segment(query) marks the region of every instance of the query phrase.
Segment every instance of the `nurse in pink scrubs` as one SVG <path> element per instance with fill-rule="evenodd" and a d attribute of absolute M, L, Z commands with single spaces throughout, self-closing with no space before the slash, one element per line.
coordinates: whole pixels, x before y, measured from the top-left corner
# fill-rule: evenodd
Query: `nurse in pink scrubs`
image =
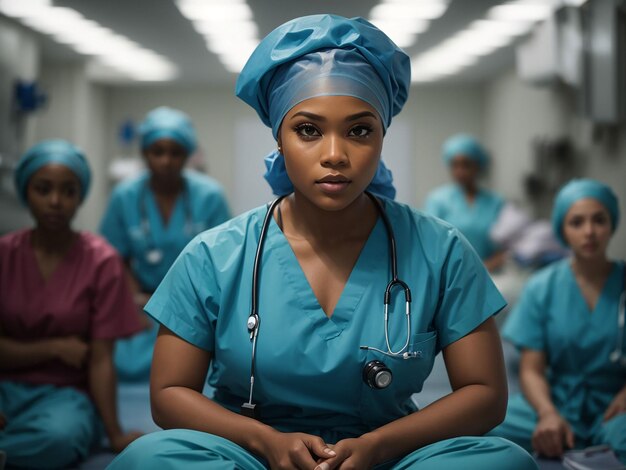
<path fill-rule="evenodd" d="M 8 466 L 12 468 L 65 468 L 85 458 L 93 444 L 98 442 L 100 427 L 104 428 L 113 451 L 120 452 L 140 434 L 122 432 L 117 418 L 115 369 L 112 362 L 113 341 L 141 330 L 138 314 L 125 280 L 122 262 L 114 250 L 100 236 L 71 229 L 71 222 L 89 187 L 90 171 L 85 158 L 80 150 L 65 140 L 43 141 L 29 150 L 19 162 L 15 172 L 16 189 L 20 198 L 28 207 L 35 221 L 35 227 L 10 233 L 0 238 L 0 415 L 0 449 L 6 452 Z"/>

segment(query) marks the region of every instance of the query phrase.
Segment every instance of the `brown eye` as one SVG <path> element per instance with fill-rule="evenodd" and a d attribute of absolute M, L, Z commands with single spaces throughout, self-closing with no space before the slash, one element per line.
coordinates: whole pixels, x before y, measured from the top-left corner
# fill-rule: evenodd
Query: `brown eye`
<path fill-rule="evenodd" d="M 600 213 L 601 214 L 596 214 L 593 218 L 594 223 L 601 225 L 605 225 L 608 224 L 609 220 L 606 214 Z"/>
<path fill-rule="evenodd" d="M 79 192 L 78 188 L 75 186 L 72 186 L 65 188 L 64 194 L 65 192 L 66 197 L 75 197 Z"/>
<path fill-rule="evenodd" d="M 306 138 L 316 137 L 321 136 L 321 134 L 318 129 L 314 126 L 310 124 L 302 124 L 294 128 L 299 136 Z"/>
<path fill-rule="evenodd" d="M 569 226 L 576 228 L 582 225 L 582 219 L 578 217 L 577 217 L 570 219 L 568 223 Z"/>
<path fill-rule="evenodd" d="M 348 134 L 353 137 L 357 137 L 361 138 L 369 136 L 372 132 L 373 131 L 371 127 L 362 125 L 361 125 L 353 127 Z"/>
<path fill-rule="evenodd" d="M 34 185 L 34 191 L 43 196 L 47 195 L 50 191 L 51 190 L 50 185 L 40 183 Z"/>

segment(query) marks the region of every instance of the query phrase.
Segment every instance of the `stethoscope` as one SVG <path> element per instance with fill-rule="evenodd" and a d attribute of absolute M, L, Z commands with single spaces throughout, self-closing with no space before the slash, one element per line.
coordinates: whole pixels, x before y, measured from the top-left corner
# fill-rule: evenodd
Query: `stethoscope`
<path fill-rule="evenodd" d="M 139 202 L 140 224 L 142 236 L 146 240 L 147 248 L 145 252 L 145 258 L 146 262 L 152 265 L 159 264 L 163 259 L 163 251 L 157 247 L 154 237 L 151 230 L 146 208 L 147 188 L 147 181 L 142 185 L 139 197 Z M 193 224 L 191 206 L 189 198 L 189 191 L 186 183 L 183 183 L 183 201 L 185 216 L 184 233 L 188 236 L 192 234 Z"/>
<path fill-rule="evenodd" d="M 418 357 L 421 353 L 410 351 L 411 317 L 411 291 L 407 284 L 398 277 L 396 243 L 392 227 L 385 210 L 379 199 L 370 193 L 366 192 L 376 207 L 384 223 L 388 236 L 390 252 L 392 278 L 387 285 L 384 296 L 384 332 L 387 351 L 369 346 L 360 346 L 360 349 L 374 351 L 390 357 L 399 357 L 405 359 Z M 260 266 L 264 243 L 273 212 L 285 196 L 281 196 L 269 204 L 262 226 L 253 265 L 251 311 L 246 324 L 252 345 L 249 396 L 247 401 L 241 405 L 241 414 L 259 420 L 260 412 L 259 405 L 253 402 L 253 392 L 255 380 L 255 365 L 257 341 L 260 325 L 260 316 L 258 310 L 258 291 L 260 275 Z M 389 309 L 392 291 L 395 286 L 403 288 L 405 299 L 405 313 L 407 329 L 407 336 L 404 345 L 397 351 L 393 351 L 390 344 L 388 327 Z M 363 368 L 362 377 L 365 383 L 373 389 L 383 389 L 389 386 L 394 378 L 391 371 L 381 360 L 371 360 Z"/>
<path fill-rule="evenodd" d="M 610 354 L 609 358 L 611 362 L 619 364 L 621 366 L 626 368 L 626 356 L 623 351 L 623 345 L 626 317 L 626 265 L 624 265 L 624 283 L 622 293 L 621 293 L 618 305 L 618 337 L 615 349 Z"/>

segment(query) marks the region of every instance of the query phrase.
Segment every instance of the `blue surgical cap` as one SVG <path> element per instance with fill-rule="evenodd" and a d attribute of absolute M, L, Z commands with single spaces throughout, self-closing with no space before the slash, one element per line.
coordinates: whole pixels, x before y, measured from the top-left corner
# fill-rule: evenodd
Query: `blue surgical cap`
<path fill-rule="evenodd" d="M 447 165 L 450 165 L 455 157 L 462 155 L 478 163 L 481 169 L 485 169 L 489 162 L 489 156 L 487 152 L 477 139 L 473 136 L 468 134 L 457 134 L 446 140 L 442 149 L 442 155 L 444 160 Z"/>
<path fill-rule="evenodd" d="M 30 179 L 34 173 L 44 166 L 50 164 L 59 164 L 67 167 L 76 175 L 80 183 L 81 189 L 81 202 L 85 198 L 90 186 L 91 174 L 89 166 L 83 152 L 77 147 L 67 141 L 58 139 L 60 140 L 49 140 L 43 141 L 30 148 L 21 158 L 18 163 L 14 173 L 14 180 L 17 193 L 21 201 L 27 205 L 27 186 Z"/>
<path fill-rule="evenodd" d="M 159 107 L 149 112 L 139 127 L 139 132 L 141 140 L 141 148 L 144 149 L 155 142 L 161 139 L 171 139 L 175 141 L 185 148 L 189 156 L 193 153 L 197 145 L 196 133 L 189 117 L 184 112 L 167 107 Z"/>
<path fill-rule="evenodd" d="M 353 96 L 367 102 L 377 110 L 386 130 L 395 114 L 399 113 L 407 99 L 410 82 L 410 60 L 406 53 L 396 46 L 383 32 L 362 18 L 350 19 L 335 15 L 312 15 L 295 19 L 280 26 L 265 37 L 252 54 L 237 80 L 236 95 L 256 110 L 263 122 L 272 129 L 275 139 L 285 114 L 299 102 L 318 96 L 334 95 Z"/>
<path fill-rule="evenodd" d="M 352 96 L 370 104 L 378 113 L 385 131 L 390 124 L 392 119 L 402 108 L 407 99 L 410 82 L 410 58 L 380 30 L 362 18 L 349 19 L 334 15 L 313 15 L 292 20 L 277 28 L 264 38 L 248 60 L 237 81 L 236 95 L 255 109 L 264 123 L 271 128 L 276 139 L 283 119 L 295 105 L 307 99 L 322 96 Z M 275 194 L 286 194 L 285 188 L 293 188 L 284 167 L 284 158 L 279 152 L 274 152 L 266 158 L 267 171 L 265 175 Z M 382 162 L 368 190 L 383 195 L 395 195 L 391 175 Z"/>
<path fill-rule="evenodd" d="M 561 188 L 556 197 L 552 214 L 552 222 L 554 233 L 562 244 L 568 246 L 563 234 L 563 225 L 565 217 L 572 205 L 579 200 L 590 198 L 594 199 L 601 203 L 606 209 L 610 215 L 612 226 L 612 231 L 615 231 L 619 222 L 619 204 L 616 196 L 610 187 L 598 181 L 591 179 L 574 179 Z"/>

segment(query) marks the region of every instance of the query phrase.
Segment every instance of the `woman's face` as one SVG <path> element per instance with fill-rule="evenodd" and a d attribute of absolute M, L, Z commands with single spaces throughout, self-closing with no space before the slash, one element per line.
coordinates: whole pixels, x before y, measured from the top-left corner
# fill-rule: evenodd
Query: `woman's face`
<path fill-rule="evenodd" d="M 563 224 L 563 234 L 564 238 L 577 257 L 584 259 L 592 259 L 605 256 L 606 250 L 612 234 L 612 225 L 610 215 L 605 206 L 595 199 L 589 198 L 579 200 L 572 205 L 565 216 Z"/>
<path fill-rule="evenodd" d="M 143 150 L 143 154 L 147 165 L 151 173 L 152 178 L 159 182 L 166 184 L 170 184 L 178 181 L 188 156 L 185 148 L 176 141 L 172 139 L 167 139 L 163 138 L 154 142 Z"/>
<path fill-rule="evenodd" d="M 453 180 L 458 184 L 464 188 L 474 186 L 480 173 L 480 165 L 474 160 L 464 155 L 457 155 L 452 160 L 450 164 L 450 170 Z"/>
<path fill-rule="evenodd" d="M 67 230 L 81 202 L 81 186 L 78 178 L 75 173 L 65 166 L 57 164 L 47 164 L 34 173 L 28 182 L 26 195 L 29 208 L 39 227 L 50 231 Z"/>
<path fill-rule="evenodd" d="M 331 211 L 343 210 L 361 195 L 373 179 L 377 169 L 382 149 L 383 137 L 383 125 L 377 112 L 372 106 L 357 98 L 345 96 L 322 96 L 306 100 L 293 107 L 284 118 L 280 128 L 279 141 L 285 160 L 286 169 L 296 191 L 320 208 Z"/>

